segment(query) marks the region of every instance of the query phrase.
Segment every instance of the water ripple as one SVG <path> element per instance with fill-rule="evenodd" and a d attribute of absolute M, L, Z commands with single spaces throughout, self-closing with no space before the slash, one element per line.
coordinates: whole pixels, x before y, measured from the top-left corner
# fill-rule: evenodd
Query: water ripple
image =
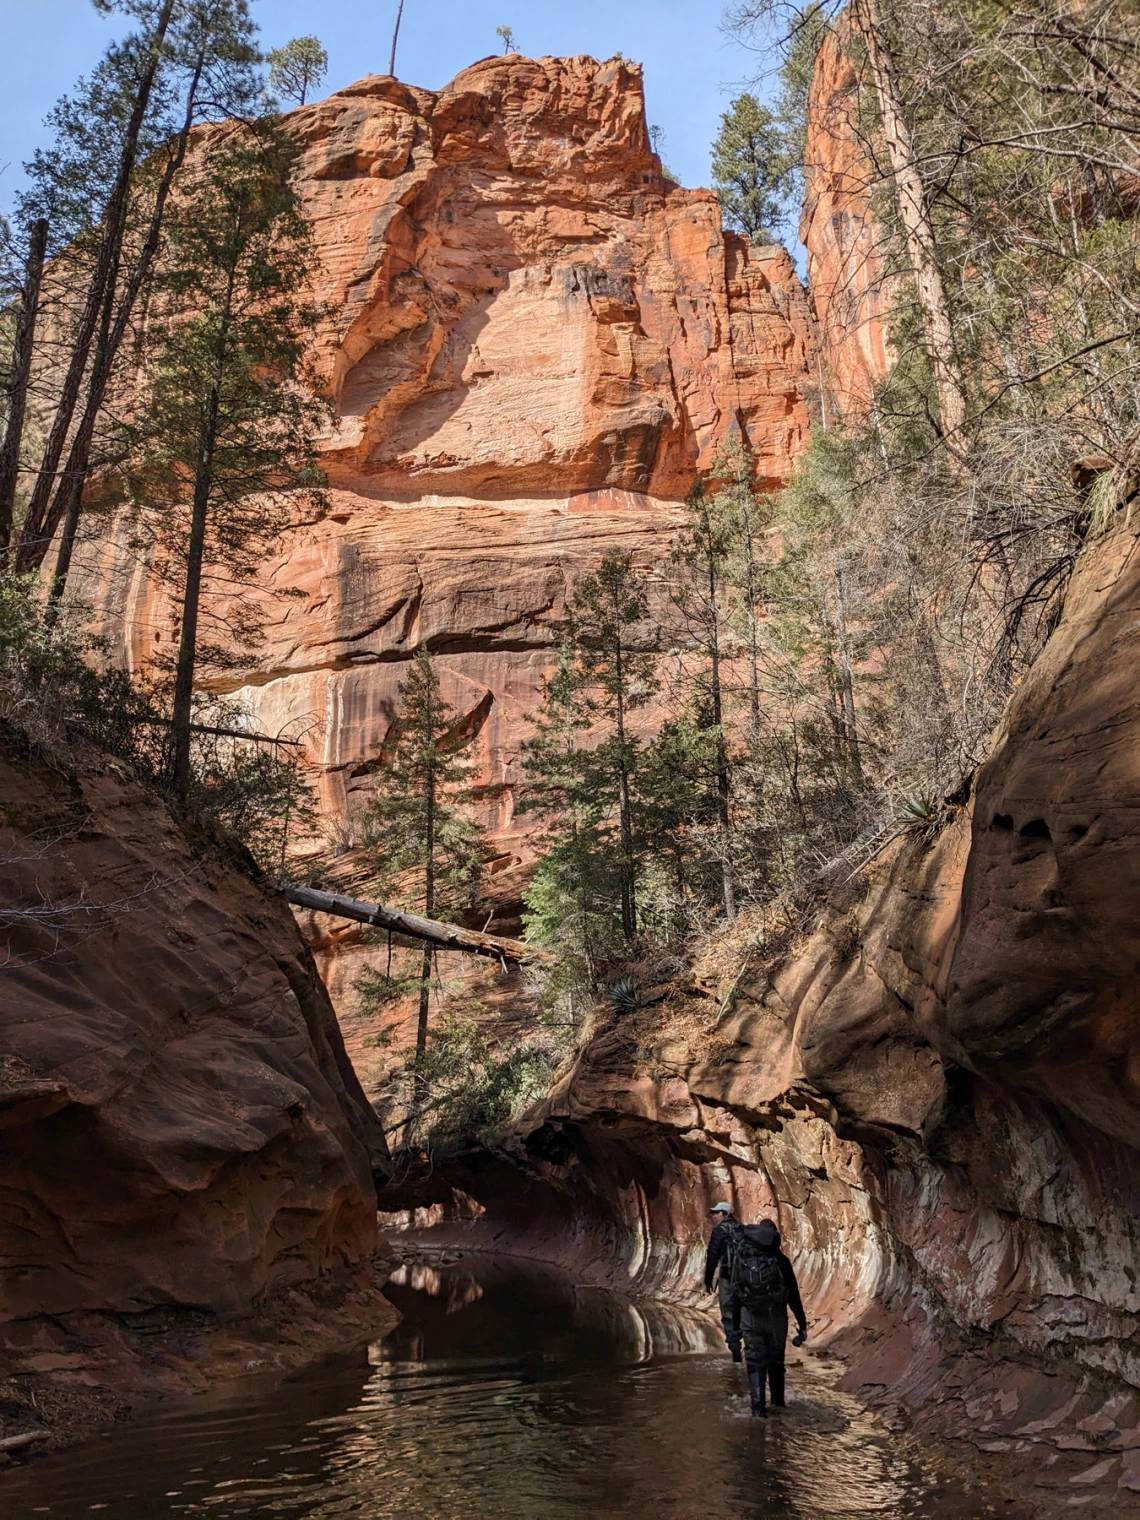
<path fill-rule="evenodd" d="M 389 1290 L 406 1317 L 386 1340 L 295 1377 L 167 1407 L 160 1415 L 0 1478 L 0 1512 L 6 1520 L 77 1520 L 96 1512 L 107 1520 L 157 1520 L 177 1516 L 400 1520 L 692 1520 L 726 1510 L 743 1520 L 960 1520 L 977 1512 L 963 1495 L 919 1472 L 854 1404 L 838 1395 L 807 1365 L 791 1369 L 789 1409 L 763 1423 L 750 1419 L 743 1376 L 724 1357 L 705 1321 L 587 1289 L 556 1273 L 498 1259 L 468 1257 L 454 1268 L 408 1273 Z"/>

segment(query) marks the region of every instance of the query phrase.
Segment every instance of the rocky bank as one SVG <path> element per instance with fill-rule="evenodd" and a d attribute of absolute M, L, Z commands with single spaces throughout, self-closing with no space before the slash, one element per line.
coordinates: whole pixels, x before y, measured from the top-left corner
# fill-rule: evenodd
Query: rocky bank
<path fill-rule="evenodd" d="M 377 1243 L 375 1180 L 388 1173 L 385 1140 L 346 1055 L 336 1018 L 309 951 L 286 905 L 262 892 L 233 842 L 175 818 L 123 768 L 94 753 L 66 758 L 34 747 L 6 726 L 0 729 L 0 915 L 5 954 L 0 979 L 0 1314 L 0 1422 L 78 1425 L 127 1394 L 202 1385 L 208 1368 L 271 1364 L 358 1335 L 363 1322 L 390 1323 L 394 1316 L 369 1277 Z M 273 1326 L 280 1350 L 246 1350 Z"/>

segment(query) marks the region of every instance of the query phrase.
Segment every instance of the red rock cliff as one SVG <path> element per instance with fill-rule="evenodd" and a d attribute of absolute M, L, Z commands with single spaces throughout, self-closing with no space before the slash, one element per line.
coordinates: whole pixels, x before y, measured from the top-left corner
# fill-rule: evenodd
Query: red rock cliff
<path fill-rule="evenodd" d="M 661 561 L 683 497 L 723 440 L 743 432 L 765 484 L 784 479 L 807 431 L 808 317 L 805 296 L 786 252 L 723 234 L 714 196 L 665 181 L 647 142 L 639 68 L 625 61 L 509 57 L 481 61 L 436 95 L 376 76 L 290 116 L 290 128 L 303 146 L 300 186 L 321 253 L 318 295 L 337 310 L 320 336 L 318 360 L 335 394 L 337 419 L 323 452 L 333 489 L 330 517 L 299 526 L 264 572 L 265 585 L 307 593 L 273 607 L 267 643 L 245 669 L 214 676 L 212 685 L 244 695 L 261 730 L 301 736 L 318 778 L 327 826 L 337 827 L 366 799 L 408 657 L 424 642 L 439 654 L 446 697 L 477 732 L 488 823 L 512 832 L 520 745 L 550 659 L 551 630 L 576 579 L 613 546 L 631 550 L 645 570 Z M 136 667 L 175 631 L 175 611 L 122 541 L 88 551 L 82 590 L 120 631 Z"/>
<path fill-rule="evenodd" d="M 817 345 L 814 378 L 823 395 L 823 405 L 841 413 L 859 413 L 869 407 L 875 385 L 886 376 L 893 361 L 885 331 L 889 294 L 884 284 L 878 232 L 869 206 L 874 174 L 866 159 L 858 119 L 860 78 L 857 66 L 845 50 L 849 31 L 842 20 L 826 35 L 818 54 L 807 106 L 808 125 L 803 204 L 798 234 L 805 246 Z"/>

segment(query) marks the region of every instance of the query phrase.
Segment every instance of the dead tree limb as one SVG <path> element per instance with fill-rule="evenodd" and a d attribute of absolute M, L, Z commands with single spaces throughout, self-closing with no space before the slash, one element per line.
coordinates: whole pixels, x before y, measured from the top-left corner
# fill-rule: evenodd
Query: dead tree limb
<path fill-rule="evenodd" d="M 296 906 L 350 919 L 387 930 L 440 948 L 481 955 L 504 962 L 542 962 L 549 959 L 547 953 L 521 941 L 471 930 L 352 898 L 282 882 L 279 887 L 287 899 Z"/>

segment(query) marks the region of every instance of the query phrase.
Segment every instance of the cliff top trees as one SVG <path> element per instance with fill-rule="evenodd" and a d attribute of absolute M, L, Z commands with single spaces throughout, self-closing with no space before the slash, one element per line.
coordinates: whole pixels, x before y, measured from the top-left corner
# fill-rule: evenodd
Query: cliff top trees
<path fill-rule="evenodd" d="M 737 98 L 722 116 L 720 130 L 712 148 L 712 177 L 726 224 L 749 235 L 756 242 L 773 242 L 787 217 L 786 204 L 791 181 L 792 163 L 781 126 L 775 115 L 748 92 Z"/>
<path fill-rule="evenodd" d="M 328 54 L 315 36 L 307 35 L 291 40 L 280 48 L 271 50 L 265 57 L 270 66 L 269 83 L 271 91 L 288 100 L 304 105 L 309 94 L 319 88 L 328 69 Z"/>

